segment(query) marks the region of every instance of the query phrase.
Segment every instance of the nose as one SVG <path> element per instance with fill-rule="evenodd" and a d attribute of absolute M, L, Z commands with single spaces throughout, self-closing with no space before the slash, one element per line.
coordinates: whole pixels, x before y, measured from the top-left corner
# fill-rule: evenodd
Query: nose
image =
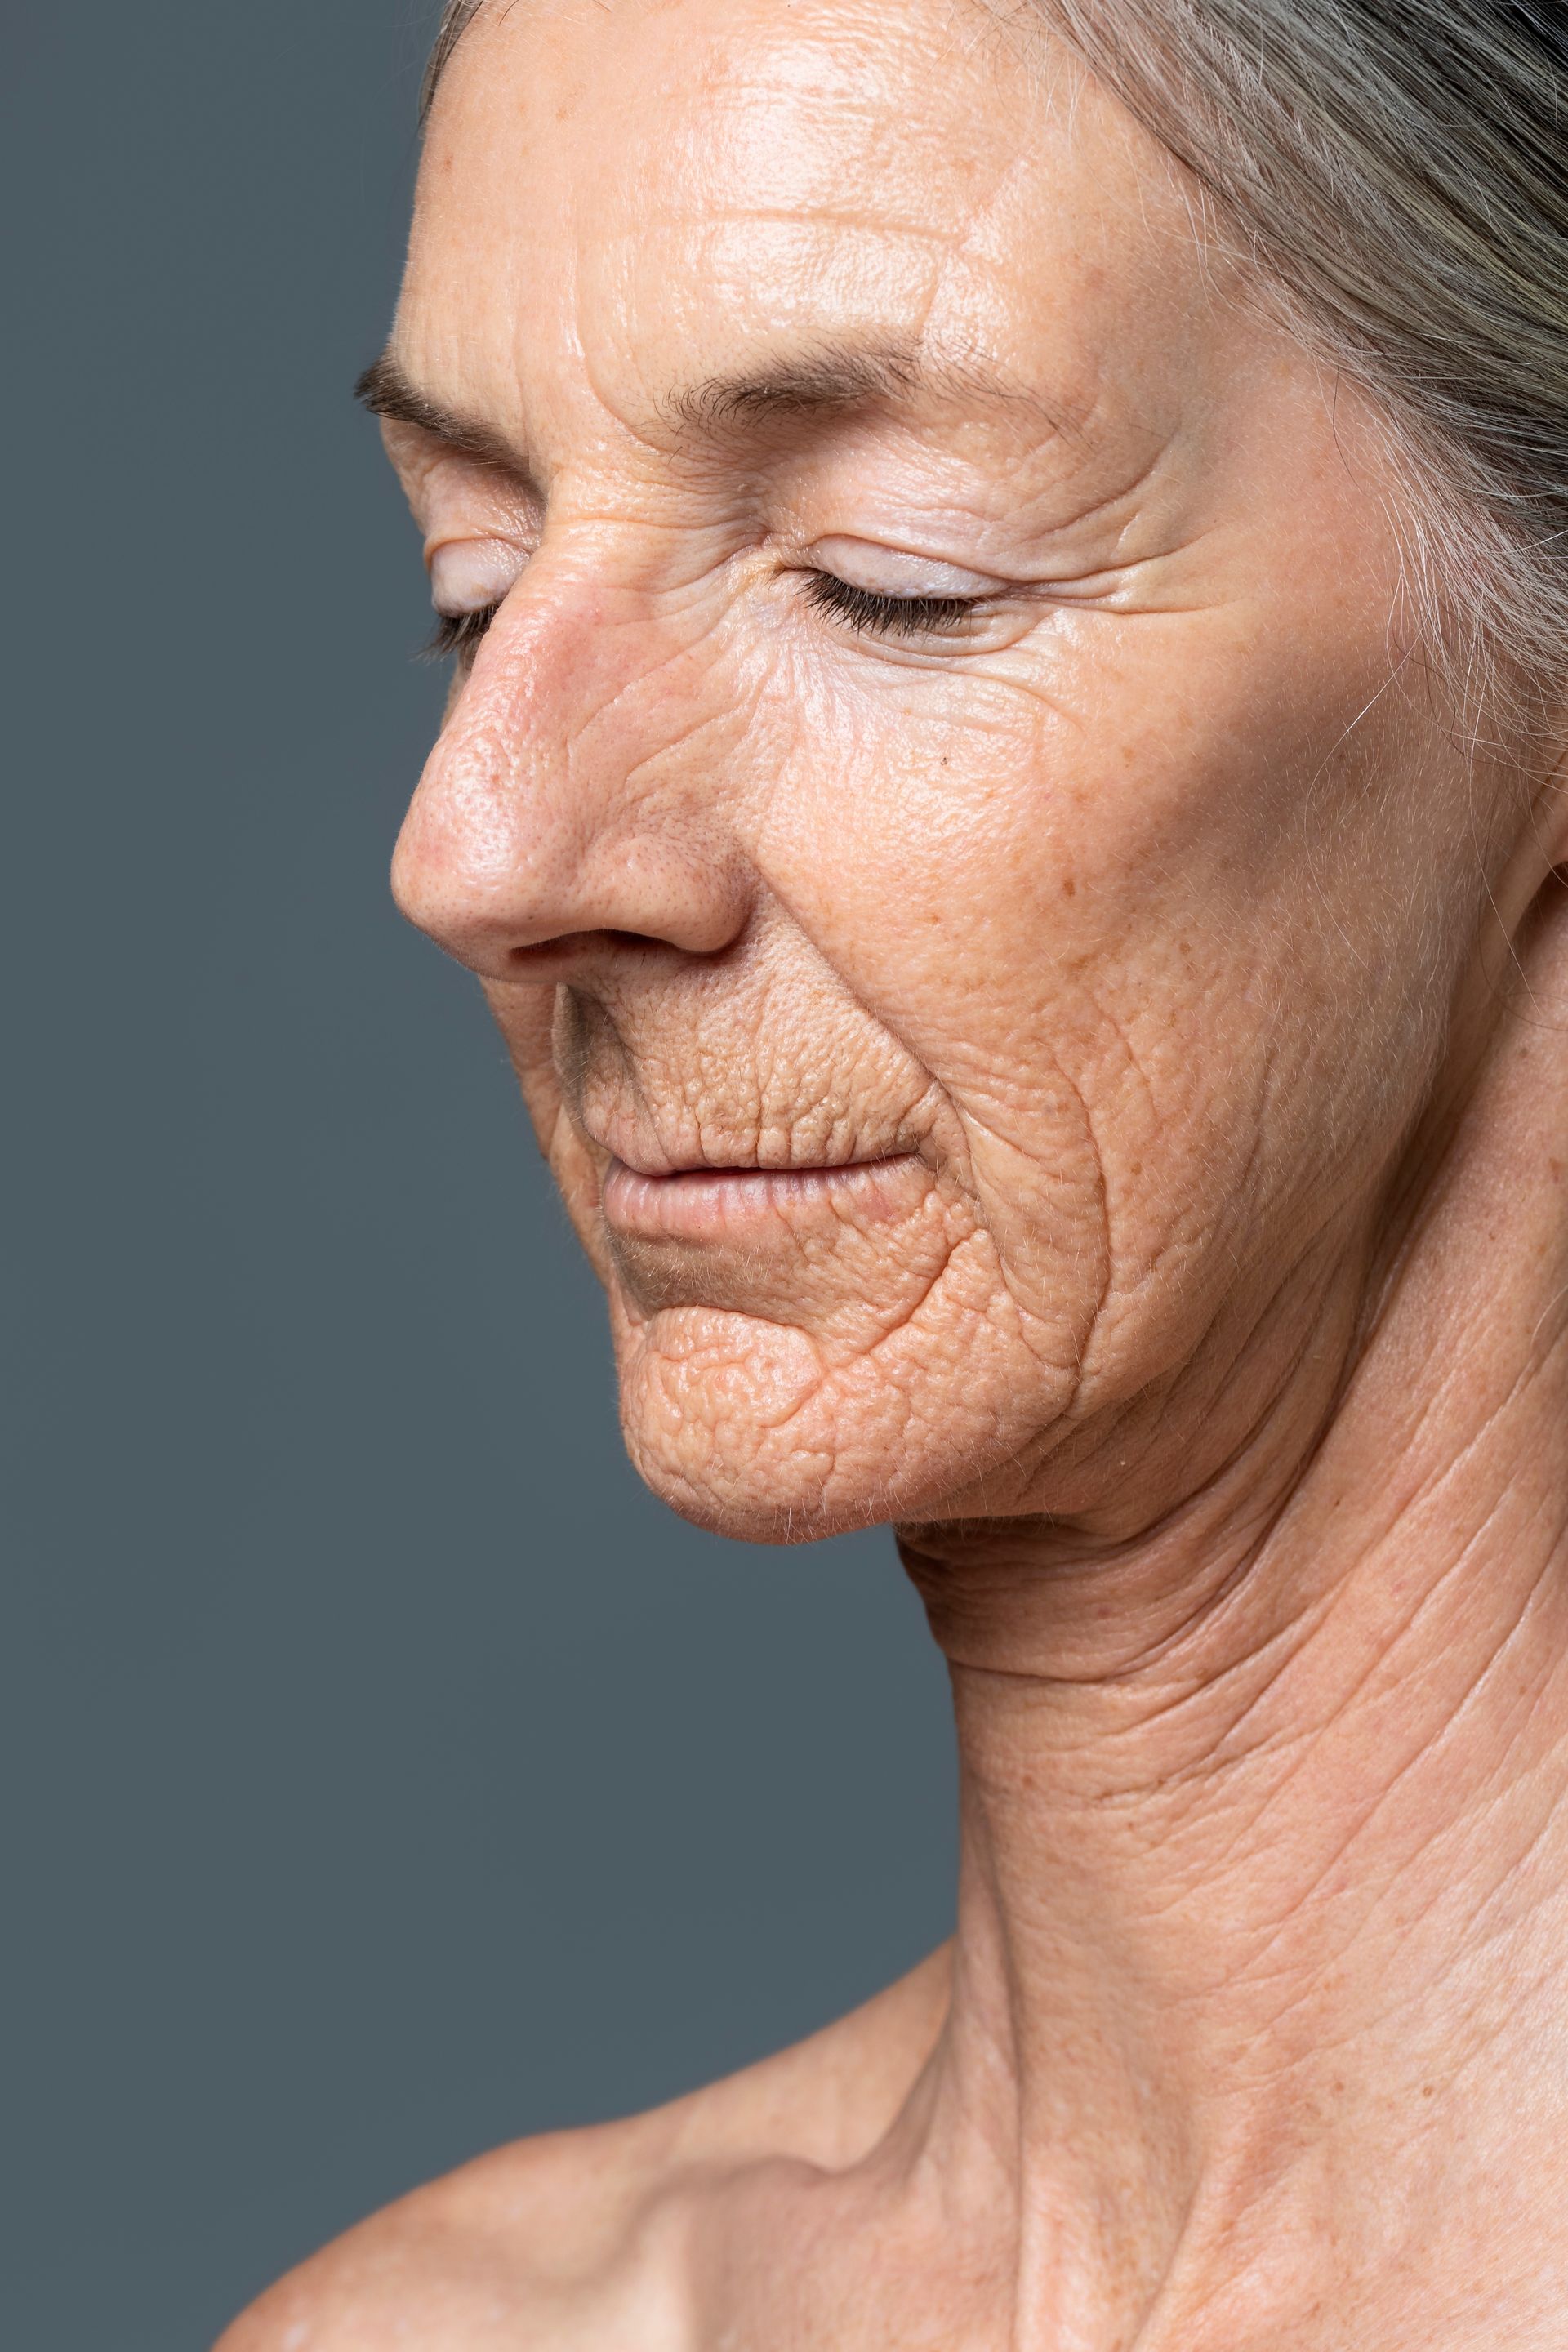
<path fill-rule="evenodd" d="M 499 613 L 455 701 L 408 812 L 394 857 L 393 891 L 403 912 L 449 953 L 489 981 L 557 980 L 581 965 L 585 953 L 632 936 L 695 955 L 712 955 L 737 939 L 752 908 L 745 864 L 723 815 L 720 786 L 740 714 L 727 710 L 712 660 L 639 592 L 607 589 L 556 567 L 547 578 L 542 554 Z"/>

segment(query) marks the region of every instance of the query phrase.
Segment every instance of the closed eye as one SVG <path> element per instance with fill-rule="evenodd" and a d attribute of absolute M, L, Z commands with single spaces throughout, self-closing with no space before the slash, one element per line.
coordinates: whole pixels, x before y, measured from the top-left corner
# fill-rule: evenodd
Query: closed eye
<path fill-rule="evenodd" d="M 814 572 L 808 575 L 806 593 L 813 604 L 859 633 L 891 637 L 910 637 L 951 632 L 961 625 L 986 598 L 979 596 L 901 596 L 872 592 L 828 572 Z M 457 614 L 443 614 L 421 655 L 424 659 L 470 662 L 500 608 L 499 600 L 483 607 Z"/>
<path fill-rule="evenodd" d="M 805 593 L 812 604 L 860 633 L 889 637 L 907 637 L 950 633 L 962 625 L 987 599 L 982 596 L 929 595 L 900 596 L 872 592 L 825 571 L 808 573 Z"/>

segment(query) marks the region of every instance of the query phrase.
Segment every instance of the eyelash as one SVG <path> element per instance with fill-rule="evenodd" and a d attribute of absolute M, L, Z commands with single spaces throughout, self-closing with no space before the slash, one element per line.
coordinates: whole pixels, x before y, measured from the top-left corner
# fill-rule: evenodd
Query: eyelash
<path fill-rule="evenodd" d="M 471 660 L 500 609 L 499 602 L 483 608 L 457 614 L 440 614 L 433 635 L 422 651 L 422 658 L 437 662 L 454 657 L 465 662 Z"/>
<path fill-rule="evenodd" d="M 981 597 L 931 596 L 901 597 L 877 593 L 847 582 L 833 573 L 810 572 L 805 593 L 812 604 L 861 634 L 908 637 L 948 632 L 968 617 L 984 599 Z"/>
<path fill-rule="evenodd" d="M 959 625 L 984 599 L 933 596 L 900 597 L 876 593 L 826 572 L 809 573 L 805 593 L 811 604 L 861 634 L 900 638 L 939 634 Z M 459 614 L 442 615 L 422 655 L 428 660 L 471 660 L 500 607 L 498 603 Z"/>

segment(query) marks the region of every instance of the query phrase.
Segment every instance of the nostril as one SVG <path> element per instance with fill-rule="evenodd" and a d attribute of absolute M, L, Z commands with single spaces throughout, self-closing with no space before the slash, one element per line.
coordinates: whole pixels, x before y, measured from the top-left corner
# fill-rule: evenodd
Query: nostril
<path fill-rule="evenodd" d="M 505 953 L 510 975 L 516 979 L 559 974 L 574 964 L 615 954 L 623 958 L 638 954 L 667 957 L 680 951 L 655 934 L 611 927 L 563 932 L 543 940 L 513 943 Z"/>
<path fill-rule="evenodd" d="M 547 966 L 552 975 L 571 960 L 582 935 L 564 934 L 538 941 L 513 945 L 506 951 L 505 961 L 510 976 L 523 980 L 542 972 Z"/>

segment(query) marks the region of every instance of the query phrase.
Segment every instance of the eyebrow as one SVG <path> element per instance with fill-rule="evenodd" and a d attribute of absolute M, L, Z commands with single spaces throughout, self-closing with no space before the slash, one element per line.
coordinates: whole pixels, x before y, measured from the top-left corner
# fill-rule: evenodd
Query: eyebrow
<path fill-rule="evenodd" d="M 834 346 L 752 372 L 713 376 L 678 393 L 661 404 L 666 417 L 679 428 L 716 440 L 794 419 L 853 413 L 883 403 L 912 400 L 923 392 L 968 396 L 1000 404 L 1022 404 L 1047 415 L 1037 395 L 1016 389 L 971 358 L 923 352 L 904 342 L 858 347 Z M 445 407 L 417 389 L 390 350 L 360 377 L 355 395 L 371 413 L 382 418 L 414 425 L 457 450 L 527 479 L 531 469 L 525 453 L 496 429 Z M 1059 419 L 1046 416 L 1053 430 L 1063 430 Z"/>
<path fill-rule="evenodd" d="M 377 418 L 416 425 L 456 450 L 526 479 L 531 470 L 525 453 L 495 428 L 447 408 L 419 391 L 389 350 L 378 359 L 357 379 L 353 396 Z"/>
<path fill-rule="evenodd" d="M 862 408 L 876 402 L 911 398 L 923 386 L 930 372 L 910 345 L 892 344 L 858 349 L 832 347 L 751 373 L 712 377 L 679 394 L 667 405 L 677 423 L 700 431 L 721 434 L 735 427 Z"/>

